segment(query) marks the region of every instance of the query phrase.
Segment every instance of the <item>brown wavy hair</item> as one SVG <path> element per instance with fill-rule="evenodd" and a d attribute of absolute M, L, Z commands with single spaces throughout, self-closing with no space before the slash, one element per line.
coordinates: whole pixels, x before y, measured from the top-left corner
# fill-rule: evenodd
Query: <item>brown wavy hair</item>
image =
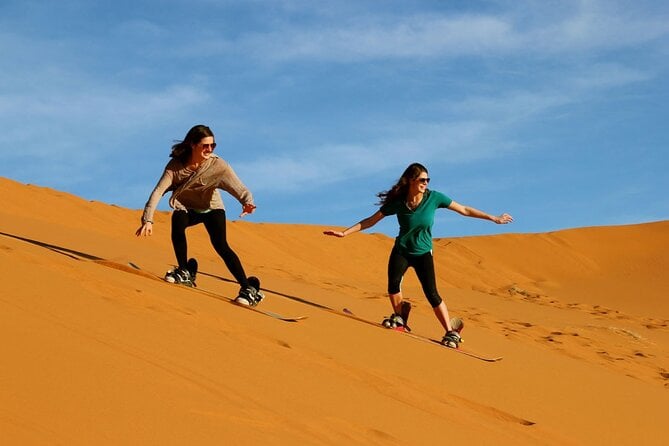
<path fill-rule="evenodd" d="M 204 125 L 196 125 L 189 130 L 184 139 L 184 140 L 176 142 L 171 149 L 170 157 L 178 159 L 184 166 L 190 158 L 192 151 L 192 145 L 198 144 L 203 138 L 210 137 L 214 137 L 213 131 L 208 127 Z"/>
<path fill-rule="evenodd" d="M 426 167 L 419 163 L 411 163 L 406 169 L 395 185 L 390 188 L 389 190 L 378 193 L 377 196 L 379 199 L 378 205 L 383 205 L 397 199 L 405 199 L 409 189 L 410 180 L 414 180 L 420 176 L 422 172 L 429 173 Z"/>

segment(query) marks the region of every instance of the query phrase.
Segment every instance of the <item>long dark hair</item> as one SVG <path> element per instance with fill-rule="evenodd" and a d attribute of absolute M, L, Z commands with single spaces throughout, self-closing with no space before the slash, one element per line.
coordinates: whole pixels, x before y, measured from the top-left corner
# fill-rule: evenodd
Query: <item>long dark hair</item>
<path fill-rule="evenodd" d="M 411 163 L 405 170 L 395 185 L 391 189 L 376 194 L 380 201 L 376 204 L 383 205 L 399 198 L 405 199 L 409 189 L 409 182 L 419 177 L 422 172 L 429 173 L 426 167 L 419 163 Z"/>
<path fill-rule="evenodd" d="M 183 141 L 178 142 L 172 146 L 171 150 L 170 157 L 178 159 L 182 164 L 186 164 L 189 160 L 192 152 L 192 145 L 197 145 L 204 137 L 214 137 L 212 130 L 208 127 L 204 125 L 196 125 L 189 130 Z"/>

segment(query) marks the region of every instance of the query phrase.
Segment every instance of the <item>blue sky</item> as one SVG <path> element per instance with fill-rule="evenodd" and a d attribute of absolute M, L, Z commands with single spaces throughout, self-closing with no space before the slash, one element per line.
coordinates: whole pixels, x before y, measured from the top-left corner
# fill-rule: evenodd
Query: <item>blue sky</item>
<path fill-rule="evenodd" d="M 473 1 L 290 1 L 164 0 L 160 1 L 6 0 L 0 3 L 0 152 L 0 176 L 70 192 L 85 198 L 141 210 L 167 161 L 170 146 L 194 124 L 207 124 L 216 132 L 218 154 L 230 162 L 255 196 L 258 208 L 248 221 L 348 226 L 376 211 L 376 193 L 391 186 L 410 162 L 418 161 L 429 167 L 432 187 L 461 202 L 492 213 L 510 212 L 517 220 L 508 227 L 461 217 L 449 210 L 438 213 L 433 234 L 438 237 L 515 232 L 541 232 L 574 227 L 637 223 L 669 219 L 669 120 L 669 4 L 665 1 Z M 396 221 L 388 217 L 371 231 L 396 235 Z M 231 196 L 223 194 L 230 218 L 236 218 L 241 209 Z"/>

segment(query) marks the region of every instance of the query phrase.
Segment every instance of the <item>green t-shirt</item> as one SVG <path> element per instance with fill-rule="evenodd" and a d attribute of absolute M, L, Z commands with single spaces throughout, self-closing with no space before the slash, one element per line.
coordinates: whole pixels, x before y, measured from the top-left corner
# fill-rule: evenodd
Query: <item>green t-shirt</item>
<path fill-rule="evenodd" d="M 427 190 L 425 193 L 421 202 L 415 210 L 409 209 L 404 200 L 399 199 L 385 204 L 379 209 L 385 216 L 396 215 L 400 228 L 399 234 L 395 240 L 395 246 L 399 249 L 401 253 L 409 255 L 422 255 L 432 250 L 432 234 L 431 230 L 434 223 L 434 217 L 436 209 L 441 208 L 447 208 L 452 202 L 451 198 L 437 191 Z"/>

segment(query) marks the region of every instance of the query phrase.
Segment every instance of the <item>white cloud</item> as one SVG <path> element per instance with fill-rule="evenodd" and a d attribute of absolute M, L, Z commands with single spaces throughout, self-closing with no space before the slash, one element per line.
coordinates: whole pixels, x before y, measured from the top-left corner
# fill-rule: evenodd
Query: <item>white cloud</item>
<path fill-rule="evenodd" d="M 268 191 L 296 192 L 308 188 L 320 188 L 340 182 L 373 175 L 408 164 L 415 161 L 425 162 L 430 164 L 447 161 L 454 165 L 504 155 L 513 145 L 493 143 L 491 135 L 496 130 L 490 124 L 482 121 L 463 121 L 454 123 L 410 123 L 380 132 L 384 138 L 362 145 L 352 145 L 332 144 L 298 149 L 275 156 L 266 156 L 250 162 L 235 164 L 235 168 L 254 190 Z"/>
<path fill-rule="evenodd" d="M 207 102 L 210 94 L 199 86 L 185 80 L 181 82 L 175 81 L 148 87 L 139 83 L 131 86 L 115 78 L 119 71 L 134 69 L 121 61 L 118 65 L 94 69 L 90 66 L 99 65 L 98 58 L 102 51 L 100 42 L 92 44 L 83 39 L 69 41 L 4 32 L 0 34 L 0 49 L 7 51 L 3 54 L 6 64 L 0 74 L 0 118 L 10 130 L 0 135 L 0 141 L 22 141 L 32 137 L 26 132 L 12 134 L 11 128 L 31 127 L 33 135 L 37 129 L 50 129 L 49 133 L 67 133 L 74 128 L 81 129 L 81 133 L 93 133 L 101 131 L 120 132 L 139 127 L 144 123 L 164 120 Z M 144 32 L 154 32 L 151 24 L 147 22 L 131 22 L 128 26 Z"/>
<path fill-rule="evenodd" d="M 603 89 L 619 87 L 634 83 L 647 81 L 654 77 L 655 73 L 648 72 L 640 69 L 628 67 L 619 64 L 611 63 L 596 63 L 582 69 L 580 73 L 575 73 L 569 81 L 572 87 L 578 90 Z"/>
<path fill-rule="evenodd" d="M 607 90 L 654 79 L 656 73 L 628 67 L 615 63 L 596 63 L 566 68 L 556 73 L 547 73 L 536 76 L 542 80 L 534 87 L 522 88 L 516 84 L 487 95 L 469 95 L 458 101 L 441 101 L 432 106 L 439 113 L 448 113 L 461 119 L 466 118 L 487 122 L 498 127 L 526 123 L 558 108 L 581 102 L 585 102 Z"/>
<path fill-rule="evenodd" d="M 460 114 L 469 116 L 473 115 L 500 123 L 509 123 L 525 121 L 554 108 L 573 102 L 574 98 L 569 96 L 565 91 L 553 92 L 547 91 L 535 92 L 527 90 L 509 90 L 494 96 L 471 96 L 450 107 L 456 108 Z"/>
<path fill-rule="evenodd" d="M 563 6 L 557 12 L 552 4 L 524 2 L 513 11 L 496 14 L 451 14 L 447 12 L 434 12 L 408 16 L 396 15 L 364 15 L 355 19 L 340 19 L 337 25 L 326 23 L 310 23 L 274 25 L 275 29 L 265 32 L 249 33 L 234 41 L 219 39 L 214 45 L 221 52 L 235 51 L 265 60 L 281 61 L 316 60 L 343 62 L 354 62 L 381 59 L 432 58 L 480 56 L 521 56 L 533 55 L 539 57 L 567 52 L 586 52 L 614 49 L 622 49 L 664 38 L 669 36 L 669 13 L 664 16 L 632 14 L 625 8 L 615 8 L 611 2 L 594 2 L 582 1 L 567 3 L 571 8 Z"/>
<path fill-rule="evenodd" d="M 334 144 L 282 152 L 280 156 L 264 157 L 247 164 L 240 164 L 239 169 L 245 178 L 254 178 L 253 188 L 258 190 L 292 192 L 326 186 L 354 178 L 382 172 L 417 160 L 434 165 L 445 162 L 455 165 L 505 156 L 520 149 L 523 143 L 515 140 L 514 129 L 526 127 L 543 115 L 550 115 L 555 109 L 590 100 L 589 96 L 603 90 L 645 80 L 651 76 L 647 73 L 615 64 L 598 64 L 574 70 L 553 85 L 543 84 L 535 89 L 508 89 L 492 95 L 472 95 L 458 101 L 442 101 L 424 105 L 441 120 L 405 122 L 392 121 L 385 127 L 377 127 L 373 133 L 384 136 L 365 144 L 344 145 Z"/>
<path fill-rule="evenodd" d="M 23 93 L 0 94 L 0 119 L 8 125 L 9 130 L 0 135 L 0 144 L 5 143 L 30 142 L 38 135 L 43 138 L 49 134 L 49 145 L 42 143 L 25 147 L 26 151 L 32 153 L 46 153 L 55 145 L 66 144 L 73 140 L 107 139 L 108 137 L 154 125 L 159 122 L 172 119 L 190 109 L 206 102 L 209 98 L 207 93 L 196 87 L 188 85 L 173 85 L 157 91 L 136 91 L 125 88 L 89 83 L 76 91 L 71 89 L 49 91 L 48 89 Z M 26 128 L 21 123 L 30 123 L 31 131 L 12 132 L 11 128 Z"/>
<path fill-rule="evenodd" d="M 165 38 L 169 36 L 169 31 L 166 29 L 151 21 L 143 19 L 132 19 L 121 23 L 120 23 L 113 27 L 113 33 L 119 38 L 127 39 L 128 38 L 156 39 L 161 38 Z"/>
<path fill-rule="evenodd" d="M 578 7 L 576 13 L 562 21 L 549 25 L 544 30 L 537 29 L 532 32 L 533 40 L 541 47 L 555 51 L 571 50 L 584 51 L 582 50 L 625 48 L 662 38 L 666 38 L 669 34 L 669 15 L 665 12 L 664 17 L 653 15 L 649 13 L 640 16 L 627 8 L 618 6 L 613 2 L 583 1 L 578 3 Z"/>
<path fill-rule="evenodd" d="M 332 145 L 314 148 L 307 148 L 276 156 L 264 156 L 260 159 L 247 163 L 237 163 L 234 167 L 239 173 L 242 178 L 248 178 L 249 186 L 254 190 L 293 192 L 306 188 L 317 188 L 327 186 L 336 182 L 354 178 L 367 173 L 383 170 L 390 163 L 391 156 L 376 147 L 366 146 L 338 145 Z"/>
<path fill-rule="evenodd" d="M 312 59 L 331 60 L 345 62 L 384 58 L 403 58 L 477 54 L 493 51 L 504 50 L 517 44 L 517 38 L 507 22 L 496 17 L 474 16 L 464 16 L 451 18 L 439 16 L 416 16 L 379 21 L 374 19 L 357 21 L 351 24 L 339 27 L 288 27 L 267 33 L 247 35 L 238 42 L 239 47 L 248 52 L 264 59 L 277 60 Z"/>

